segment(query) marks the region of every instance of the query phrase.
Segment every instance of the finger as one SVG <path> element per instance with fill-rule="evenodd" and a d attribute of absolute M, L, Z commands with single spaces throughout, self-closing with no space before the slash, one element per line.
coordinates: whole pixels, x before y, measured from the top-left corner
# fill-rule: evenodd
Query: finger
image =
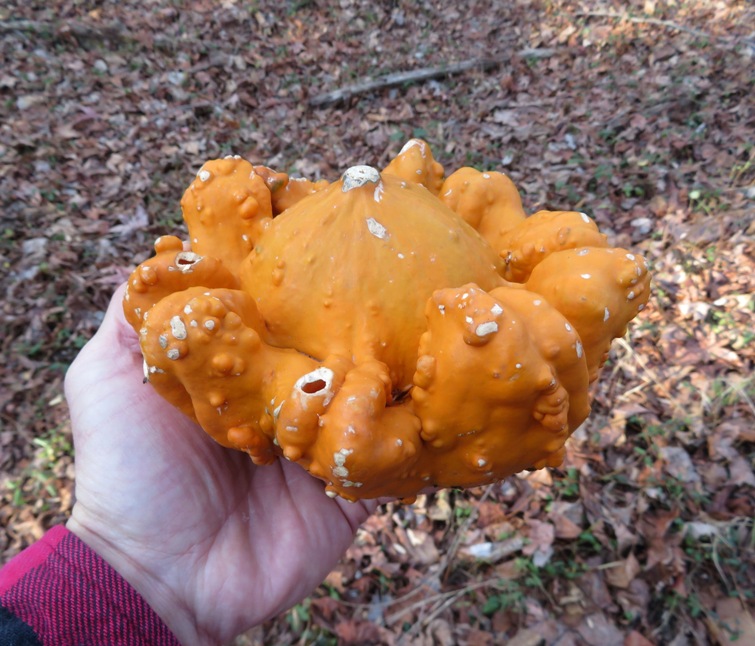
<path fill-rule="evenodd" d="M 112 344 L 119 349 L 127 351 L 141 356 L 141 352 L 137 334 L 128 323 L 125 318 L 123 307 L 123 301 L 127 285 L 123 283 L 116 290 L 111 299 L 100 329 L 98 335 L 101 333 L 105 341 Z"/>

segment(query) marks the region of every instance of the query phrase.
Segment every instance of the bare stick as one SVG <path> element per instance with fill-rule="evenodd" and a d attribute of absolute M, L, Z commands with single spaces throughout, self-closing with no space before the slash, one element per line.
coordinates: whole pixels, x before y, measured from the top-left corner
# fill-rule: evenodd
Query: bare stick
<path fill-rule="evenodd" d="M 312 97 L 308 102 L 311 107 L 319 107 L 346 100 L 355 96 L 378 90 L 410 83 L 416 83 L 461 73 L 475 68 L 485 70 L 495 67 L 507 61 L 510 57 L 502 58 L 470 59 L 452 64 L 388 74 L 373 79 L 365 80 L 322 94 Z M 528 48 L 515 54 L 527 58 L 546 58 L 553 55 L 557 51 L 550 49 L 534 49 Z"/>
<path fill-rule="evenodd" d="M 586 17 L 602 17 L 630 21 L 628 22 L 650 24 L 684 32 L 713 41 L 713 37 L 708 33 L 681 25 L 671 21 L 646 17 L 635 17 L 624 13 L 604 11 L 592 11 L 590 12 L 579 12 L 574 15 Z"/>
<path fill-rule="evenodd" d="M 45 38 L 61 38 L 67 36 L 84 39 L 101 40 L 138 41 L 135 36 L 116 23 L 96 25 L 73 21 L 63 22 L 52 22 L 28 20 L 13 20 L 9 21 L 0 21 L 0 33 L 19 32 L 27 32 Z M 162 36 L 154 36 L 153 41 L 155 46 L 164 49 L 173 49 L 175 44 L 169 38 Z"/>
<path fill-rule="evenodd" d="M 441 580 L 445 580 L 450 571 L 451 566 L 462 541 L 465 537 L 467 531 L 473 522 L 476 521 L 479 514 L 479 507 L 491 494 L 495 485 L 490 483 L 486 488 L 483 494 L 463 524 L 456 533 L 455 537 L 449 549 L 440 563 L 439 576 Z"/>

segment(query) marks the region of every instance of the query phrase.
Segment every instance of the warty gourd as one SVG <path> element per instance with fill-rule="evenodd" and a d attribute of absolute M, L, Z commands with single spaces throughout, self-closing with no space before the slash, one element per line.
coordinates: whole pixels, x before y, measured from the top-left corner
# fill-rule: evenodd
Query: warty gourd
<path fill-rule="evenodd" d="M 514 184 L 503 174 L 463 168 L 447 177 L 425 141 L 414 139 L 381 172 L 369 166 L 352 167 L 336 182 L 297 180 L 234 156 L 204 163 L 181 201 L 189 242 L 165 235 L 155 243 L 156 255 L 140 265 L 130 277 L 124 303 L 127 319 L 138 333 L 150 386 L 189 416 L 222 445 L 248 453 L 257 466 L 282 458 L 295 461 L 325 483 L 326 494 L 351 500 L 389 496 L 409 500 L 426 487 L 481 486 L 527 468 L 560 464 L 565 441 L 590 412 L 589 384 L 597 378 L 613 338 L 620 336 L 648 300 L 650 276 L 643 257 L 611 246 L 590 217 L 580 212 L 542 211 L 527 217 Z"/>

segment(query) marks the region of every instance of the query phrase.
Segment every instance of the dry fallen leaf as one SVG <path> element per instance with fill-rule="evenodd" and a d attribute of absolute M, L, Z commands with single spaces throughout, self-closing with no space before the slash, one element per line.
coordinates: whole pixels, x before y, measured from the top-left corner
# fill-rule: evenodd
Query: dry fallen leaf
<path fill-rule="evenodd" d="M 486 561 L 492 563 L 496 563 L 522 550 L 525 544 L 524 538 L 520 536 L 515 536 L 499 542 L 483 542 L 461 547 L 459 551 L 459 556 L 471 560 L 475 560 Z"/>
<path fill-rule="evenodd" d="M 623 636 L 614 623 L 609 620 L 603 613 L 597 613 L 585 617 L 577 628 L 577 631 L 584 641 L 590 646 L 621 646 L 624 640 Z"/>
<path fill-rule="evenodd" d="M 682 482 L 689 483 L 696 483 L 700 481 L 700 477 L 696 470 L 690 457 L 686 450 L 680 447 L 672 447 L 661 447 L 660 452 L 662 458 L 666 463 L 665 468 L 668 473 Z"/>
<path fill-rule="evenodd" d="M 604 572 L 607 583 L 615 588 L 627 589 L 635 578 L 641 571 L 641 566 L 632 552 L 626 559 L 616 563 L 611 567 L 606 569 Z"/>
<path fill-rule="evenodd" d="M 549 522 L 544 522 L 532 519 L 527 520 L 527 531 L 526 535 L 529 541 L 523 548 L 523 553 L 532 557 L 533 562 L 537 567 L 541 567 L 548 563 L 553 554 L 553 544 L 555 537 L 555 527 Z"/>
<path fill-rule="evenodd" d="M 705 621 L 715 641 L 718 646 L 750 646 L 755 644 L 755 620 L 749 610 L 736 598 L 727 598 L 716 601 L 715 614 L 706 613 Z"/>

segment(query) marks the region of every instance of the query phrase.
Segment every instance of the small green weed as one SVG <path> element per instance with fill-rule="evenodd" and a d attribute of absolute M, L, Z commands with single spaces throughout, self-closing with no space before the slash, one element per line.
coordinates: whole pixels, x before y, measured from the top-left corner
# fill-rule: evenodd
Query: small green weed
<path fill-rule="evenodd" d="M 32 444 L 36 447 L 33 459 L 17 478 L 8 480 L 5 486 L 10 495 L 10 503 L 16 508 L 39 505 L 45 505 L 45 499 L 58 496 L 59 493 L 55 484 L 59 476 L 55 471 L 55 467 L 63 457 L 73 455 L 73 448 L 70 436 L 58 427 L 41 436 L 32 440 Z"/>
<path fill-rule="evenodd" d="M 488 597 L 482 608 L 482 613 L 488 617 L 499 611 L 513 610 L 518 611 L 524 609 L 525 605 L 525 592 L 520 584 L 515 580 L 502 580 L 500 585 L 495 594 Z"/>

